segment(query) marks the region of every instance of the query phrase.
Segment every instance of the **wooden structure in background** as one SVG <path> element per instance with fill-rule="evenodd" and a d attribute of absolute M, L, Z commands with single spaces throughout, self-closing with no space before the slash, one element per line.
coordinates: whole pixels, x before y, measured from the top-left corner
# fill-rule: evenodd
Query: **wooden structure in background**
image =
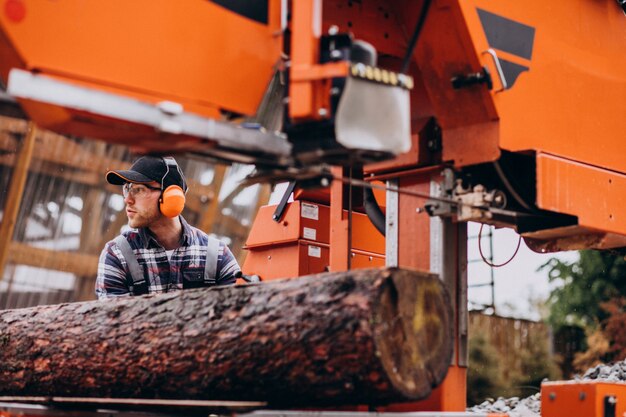
<path fill-rule="evenodd" d="M 498 356 L 503 360 L 503 377 L 508 378 L 510 373 L 521 371 L 522 359 L 518 353 L 523 350 L 529 351 L 532 344 L 545 343 L 545 351 L 551 353 L 553 341 L 550 328 L 546 323 L 542 322 L 483 314 L 479 312 L 469 312 L 469 324 L 470 334 L 484 336 L 490 345 L 498 352 Z"/>
<path fill-rule="evenodd" d="M 8 194 L 0 195 L 0 205 L 3 215 L 0 225 L 0 309 L 23 307 L 44 303 L 90 300 L 94 298 L 94 285 L 99 254 L 105 243 L 115 237 L 127 221 L 124 211 L 111 209 L 111 200 L 120 193 L 119 188 L 106 183 L 104 175 L 107 170 L 128 167 L 134 158 L 125 148 L 93 140 L 76 139 L 41 130 L 30 129 L 28 120 L 0 115 L 0 185 L 9 190 Z M 241 249 L 246 238 L 255 208 L 268 202 L 269 188 L 261 186 L 256 198 L 251 199 L 248 217 L 241 218 L 231 216 L 223 209 L 244 189 L 238 188 L 222 203 L 217 198 L 224 180 L 228 178 L 230 169 L 226 166 L 180 157 L 176 157 L 188 176 L 189 190 L 184 215 L 188 221 L 210 234 L 216 221 L 220 224 L 220 235 L 229 238 L 231 250 L 242 261 L 245 255 Z M 46 270 L 75 274 L 73 288 L 60 290 L 48 285 L 52 279 L 44 285 L 33 284 L 19 295 L 12 296 L 18 283 L 13 279 L 17 266 L 28 266 L 43 269 L 35 274 L 46 274 Z M 72 213 L 81 224 L 79 232 L 67 232 L 68 225 L 63 223 L 61 213 Z M 46 232 L 35 237 L 28 236 L 27 229 L 32 230 L 34 222 Z M 213 169 L 213 178 L 210 184 L 202 184 L 202 174 Z M 67 201 L 77 196 L 83 207 L 75 207 Z"/>
<path fill-rule="evenodd" d="M 0 224 L 0 273 L 4 270 L 9 248 L 11 244 L 16 220 L 21 203 L 27 176 L 33 152 L 37 130 L 36 125 L 32 122 L 28 124 L 27 131 L 17 153 L 12 179 L 6 199 L 4 207 L 2 220 Z"/>

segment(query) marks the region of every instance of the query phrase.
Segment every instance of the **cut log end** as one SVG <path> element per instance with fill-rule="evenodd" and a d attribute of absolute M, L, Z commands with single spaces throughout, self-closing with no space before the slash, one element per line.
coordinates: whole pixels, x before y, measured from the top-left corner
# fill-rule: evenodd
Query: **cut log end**
<path fill-rule="evenodd" d="M 398 391 L 408 398 L 416 400 L 427 397 L 433 389 L 443 381 L 448 370 L 453 351 L 452 311 L 448 295 L 437 276 L 425 274 L 417 276 L 412 272 L 400 270 L 389 270 L 385 284 L 381 286 L 380 301 L 374 315 L 374 321 L 379 324 L 375 327 L 375 341 L 382 364 L 391 382 Z"/>

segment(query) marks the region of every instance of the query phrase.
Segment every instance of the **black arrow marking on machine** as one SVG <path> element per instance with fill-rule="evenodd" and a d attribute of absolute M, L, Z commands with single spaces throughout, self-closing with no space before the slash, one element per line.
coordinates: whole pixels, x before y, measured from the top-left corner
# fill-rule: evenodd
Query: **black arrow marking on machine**
<path fill-rule="evenodd" d="M 510 89 L 515 83 L 520 74 L 525 71 L 529 71 L 533 50 L 535 34 L 535 28 L 501 16 L 485 10 L 477 8 L 478 14 L 490 48 L 507 53 L 521 59 L 527 65 L 522 65 L 506 59 L 499 58 L 499 63 L 506 81 L 506 85 L 505 89 Z"/>

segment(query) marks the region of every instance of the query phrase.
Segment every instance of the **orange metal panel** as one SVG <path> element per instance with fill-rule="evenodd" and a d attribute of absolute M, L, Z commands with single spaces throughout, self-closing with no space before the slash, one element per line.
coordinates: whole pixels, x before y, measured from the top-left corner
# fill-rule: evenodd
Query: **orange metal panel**
<path fill-rule="evenodd" d="M 125 91 L 125 95 L 136 97 L 142 95 L 154 96 L 154 100 L 170 100 L 198 108 L 223 108 L 245 114 L 254 114 L 272 75 L 274 66 L 279 61 L 282 48 L 282 34 L 280 30 L 281 0 L 269 0 L 268 25 L 259 23 L 206 0 L 190 0 L 183 2 L 174 2 L 167 0 L 114 0 L 87 4 L 81 0 L 46 1 L 32 0 L 20 0 L 25 8 L 24 18 L 18 21 L 10 18 L 6 12 L 0 14 L 0 30 L 21 58 L 27 69 L 92 84 L 100 89 L 119 89 Z M 14 65 L 16 59 L 6 62 L 2 54 L 0 61 L 0 73 L 6 81 L 7 64 Z M 246 92 L 236 94 L 232 91 Z"/>
<path fill-rule="evenodd" d="M 309 81 L 304 81 L 302 82 L 297 82 L 290 85 L 290 101 L 289 106 L 290 116 L 294 118 L 300 118 L 309 117 L 313 114 L 314 92 L 313 83 Z"/>
<path fill-rule="evenodd" d="M 330 205 L 330 188 L 304 189 L 300 189 L 296 188 L 294 191 L 294 200 L 300 200 L 327 205 Z M 372 189 L 378 204 L 384 212 L 386 204 L 386 190 L 379 188 L 385 186 L 384 182 L 378 181 L 371 181 L 372 184 L 377 187 Z"/>
<path fill-rule="evenodd" d="M 622 32 L 626 19 L 618 4 L 603 1 L 531 0 L 522 2 L 494 0 L 473 0 L 459 2 L 468 26 L 472 42 L 480 54 L 489 47 L 477 10 L 481 9 L 534 29 L 534 40 L 530 56 L 526 58 L 494 47 L 500 59 L 526 67 L 528 71 L 522 71 L 510 89 L 499 93 L 491 93 L 500 121 L 500 148 L 512 151 L 536 150 L 616 171 L 626 172 L 626 142 L 622 138 L 626 123 L 620 104 L 626 95 L 626 75 L 622 69 L 626 64 L 626 38 Z M 488 55 L 481 55 L 481 64 L 489 67 L 493 76 L 497 78 L 492 58 Z"/>
<path fill-rule="evenodd" d="M 338 62 L 332 62 L 327 64 L 306 66 L 294 67 L 291 72 L 291 77 L 292 81 L 302 81 L 321 80 L 329 78 L 342 77 L 346 77 L 348 74 L 349 63 L 346 61 L 342 61 Z"/>
<path fill-rule="evenodd" d="M 430 218 L 424 211 L 420 211 L 424 206 L 426 200 L 409 195 L 399 194 L 399 217 L 398 222 L 402 225 L 399 230 L 398 259 L 401 266 L 417 269 L 424 271 L 430 271 Z M 401 179 L 399 184 L 400 188 L 429 195 L 430 191 L 430 175 L 425 177 Z"/>
<path fill-rule="evenodd" d="M 401 154 L 390 160 L 369 164 L 364 167 L 364 173 L 373 175 L 387 171 L 395 171 L 403 169 L 413 168 L 419 164 L 419 147 L 420 139 L 418 134 L 414 133 L 411 136 L 411 148 L 407 153 Z M 414 127 L 412 127 L 412 131 L 415 131 Z"/>
<path fill-rule="evenodd" d="M 301 260 L 301 268 L 298 275 L 306 275 L 319 273 L 328 271 L 330 254 L 330 250 L 328 246 L 315 242 L 308 242 L 303 240 L 299 242 L 299 255 Z"/>
<path fill-rule="evenodd" d="M 292 18 L 291 27 L 292 31 L 291 48 L 291 71 L 307 70 L 319 61 L 319 47 L 318 43 L 321 32 L 321 4 L 313 0 L 292 1 Z M 315 82 L 308 81 L 292 82 L 290 86 L 289 115 L 294 118 L 310 118 L 318 115 L 315 107 L 316 95 Z"/>
<path fill-rule="evenodd" d="M 467 369 L 455 366 L 451 366 L 448 371 L 446 378 L 442 384 L 433 390 L 430 396 L 426 399 L 421 401 L 390 405 L 379 409 L 381 411 L 397 412 L 418 411 L 466 411 L 466 391 Z M 487 414 L 493 417 L 498 416 L 498 414 Z M 565 417 L 563 415 L 558 417 Z"/>
<path fill-rule="evenodd" d="M 253 247 L 280 244 L 297 240 L 303 238 L 314 241 L 325 243 L 329 243 L 329 210 L 328 206 L 301 201 L 295 201 L 287 205 L 282 221 L 278 223 L 271 219 L 276 207 L 275 205 L 261 207 L 255 219 L 246 243 L 247 248 Z"/>
<path fill-rule="evenodd" d="M 619 6 L 610 2 L 572 2 L 567 0 L 518 2 L 494 0 L 471 0 L 467 1 L 441 0 L 432 5 L 414 56 L 429 96 L 426 103 L 443 128 L 443 161 L 452 161 L 459 166 L 494 160 L 499 156 L 499 148 L 512 151 L 536 150 L 620 172 L 626 172 L 626 143 L 621 138 L 621 132 L 626 131 L 626 120 L 622 117 L 619 104 L 626 95 L 626 75 L 622 71 L 626 41 L 621 30 L 625 19 Z M 486 33 L 490 24 L 481 22 L 479 8 L 508 22 L 498 39 L 508 38 L 513 43 L 519 42 L 514 30 L 507 33 L 511 26 L 524 27 L 532 33 L 530 54 L 524 55 L 488 40 Z M 479 72 L 484 65 L 491 71 L 495 89 L 489 92 L 484 85 L 453 90 L 450 81 L 453 76 Z M 395 13 L 399 26 L 411 33 L 422 1 L 397 1 L 390 7 L 401 12 Z M 507 72 L 509 89 L 497 93 L 502 85 L 492 57 L 485 52 L 490 48 L 494 49 L 503 65 L 517 69 Z M 590 38 L 589 33 L 599 34 Z"/>
<path fill-rule="evenodd" d="M 354 250 L 350 252 L 352 257 L 351 265 L 352 269 L 361 269 L 383 267 L 385 266 L 385 256 L 380 254 L 373 253 L 362 251 Z"/>
<path fill-rule="evenodd" d="M 614 396 L 617 401 L 615 405 L 616 409 L 615 416 L 623 416 L 626 412 L 626 384 L 594 381 L 558 381 L 556 382 L 543 382 L 541 389 L 541 409 L 543 417 L 604 417 L 604 402 L 607 397 Z"/>
<path fill-rule="evenodd" d="M 244 273 L 248 275 L 258 275 L 265 281 L 284 278 L 293 278 L 304 275 L 327 272 L 329 263 L 329 245 L 302 240 L 283 245 L 269 246 L 261 248 L 250 248 L 243 266 Z M 385 267 L 384 255 L 362 251 L 352 250 L 352 269 Z"/>
<path fill-rule="evenodd" d="M 626 175 L 561 158 L 540 152 L 537 156 L 537 205 L 543 209 L 577 216 L 580 226 L 626 235 L 626 218 L 621 209 L 626 202 Z"/>
<path fill-rule="evenodd" d="M 385 254 L 385 238 L 372 224 L 367 215 L 359 213 L 352 213 L 352 248 L 363 251 L 381 254 Z"/>
<path fill-rule="evenodd" d="M 357 3 L 343 0 L 324 0 L 323 19 L 323 29 L 327 32 L 331 26 L 336 26 L 340 33 L 353 33 L 356 39 L 362 40 L 376 45 L 377 50 L 380 55 L 389 55 L 399 57 L 403 56 L 406 51 L 407 37 L 408 30 L 398 25 L 393 3 L 385 0 L 361 0 Z"/>
<path fill-rule="evenodd" d="M 480 51 L 486 49 L 476 43 L 470 36 L 470 29 L 461 8 L 464 3 L 452 0 L 443 0 L 432 3 L 414 54 L 414 59 L 419 67 L 435 115 L 443 131 L 443 161 L 453 161 L 459 166 L 495 160 L 499 155 L 497 128 L 495 132 L 491 123 L 497 120 L 498 116 L 491 92 L 483 85 L 455 90 L 452 86 L 451 79 L 456 76 L 479 72 L 483 64 L 480 57 Z M 397 16 L 406 27 L 413 28 L 422 3 L 408 0 L 399 3 L 398 10 L 404 9 L 405 13 Z"/>
<path fill-rule="evenodd" d="M 294 278 L 300 276 L 324 272 L 328 270 L 329 258 L 329 249 L 327 244 L 300 240 L 289 244 L 278 246 L 269 246 L 262 248 L 251 249 L 247 256 L 242 269 L 245 274 L 250 275 L 258 275 L 265 281 L 286 278 Z"/>
<path fill-rule="evenodd" d="M 250 250 L 242 266 L 242 273 L 249 275 L 258 275 L 264 281 L 283 278 L 293 277 L 297 277 L 300 269 L 298 249 L 297 245 L 290 244 L 290 245 L 277 246 L 269 247 L 264 249 Z"/>
<path fill-rule="evenodd" d="M 499 125 L 495 122 L 487 122 L 449 129 L 443 132 L 443 154 L 442 159 L 445 161 L 454 161 L 455 166 L 459 167 L 497 160 L 500 155 L 500 151 L 497 146 L 499 135 Z"/>
<path fill-rule="evenodd" d="M 271 219 L 276 207 L 275 205 L 261 207 L 255 219 L 246 243 L 246 248 L 251 248 L 270 245 L 277 245 L 302 239 L 328 244 L 330 240 L 330 210 L 328 206 L 309 202 L 297 200 L 287 205 L 281 222 L 276 222 Z M 365 214 L 353 212 L 352 217 L 352 247 L 358 250 L 382 254 L 386 251 L 384 238 L 374 227 Z M 347 218 L 347 211 L 342 214 Z"/>
<path fill-rule="evenodd" d="M 468 28 L 460 7 L 460 2 L 447 0 L 435 2 L 430 9 L 416 48 L 414 57 L 421 71 L 438 120 L 444 130 L 488 122 L 497 119 L 497 113 L 490 93 L 485 87 L 467 88 L 456 90 L 452 88 L 451 78 L 457 75 L 463 75 L 479 71 L 481 65 L 476 47 L 470 38 Z M 416 8 L 419 2 L 404 1 L 405 8 Z M 401 19 L 406 18 L 402 14 Z M 413 28 L 412 24 L 407 26 Z"/>
<path fill-rule="evenodd" d="M 319 47 L 318 40 L 321 35 L 321 8 L 321 2 L 314 0 L 301 0 L 296 2 L 292 2 L 291 22 L 292 28 L 292 37 L 291 41 L 292 49 L 291 53 L 292 67 L 306 69 L 319 62 Z"/>
<path fill-rule="evenodd" d="M 294 191 L 293 196 L 294 200 L 300 200 L 313 202 L 326 205 L 330 205 L 330 188 L 305 189 L 297 188 Z"/>
<path fill-rule="evenodd" d="M 8 78 L 8 73 L 10 69 L 15 67 L 19 68 L 23 68 L 25 65 L 24 59 L 15 48 L 14 48 L 6 34 L 0 27 L 0 76 L 5 82 Z"/>

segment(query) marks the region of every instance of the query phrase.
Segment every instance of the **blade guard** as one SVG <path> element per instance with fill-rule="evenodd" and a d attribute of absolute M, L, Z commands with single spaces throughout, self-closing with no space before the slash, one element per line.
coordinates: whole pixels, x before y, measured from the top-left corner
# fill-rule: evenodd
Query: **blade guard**
<path fill-rule="evenodd" d="M 346 148 L 389 152 L 396 154 L 408 152 L 411 146 L 410 113 L 410 99 L 408 90 L 399 86 L 392 86 L 354 77 L 348 75 L 344 90 L 340 99 L 336 116 L 335 133 L 337 141 Z"/>

